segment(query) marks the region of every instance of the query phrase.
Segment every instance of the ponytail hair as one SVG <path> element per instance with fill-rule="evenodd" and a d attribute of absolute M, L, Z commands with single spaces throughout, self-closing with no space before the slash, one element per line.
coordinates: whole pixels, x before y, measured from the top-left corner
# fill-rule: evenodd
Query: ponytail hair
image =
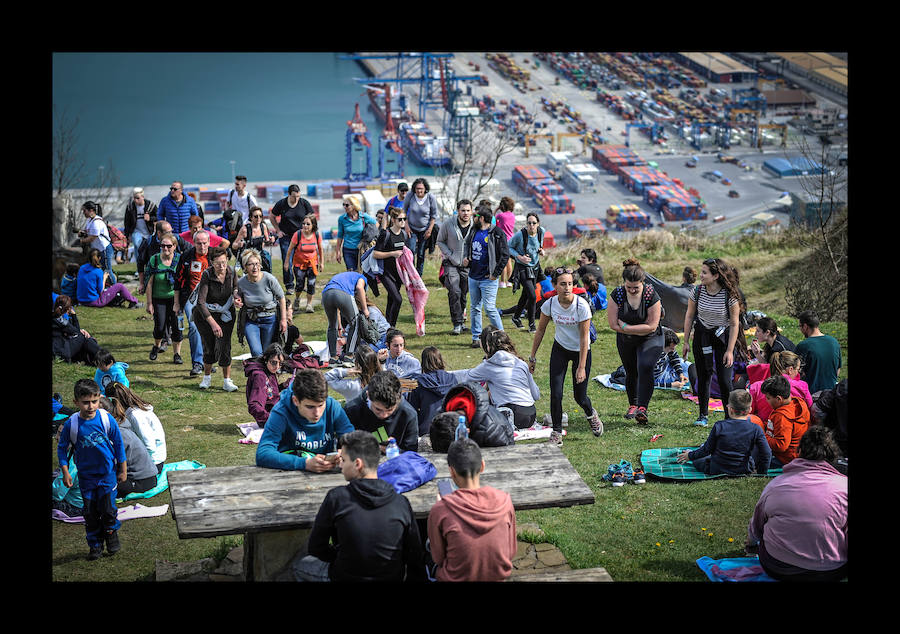
<path fill-rule="evenodd" d="M 82 205 L 82 209 L 87 209 L 95 212 L 97 215 L 102 217 L 102 206 L 98 203 L 88 200 Z"/>
<path fill-rule="evenodd" d="M 508 334 L 504 331 L 492 326 L 487 326 L 482 332 L 480 336 L 481 345 L 487 358 L 491 358 L 497 351 L 504 351 L 518 357 L 519 356 Z"/>
<path fill-rule="evenodd" d="M 644 281 L 646 275 L 636 258 L 628 258 L 623 263 L 623 269 L 622 276 L 624 281 L 635 283 Z"/>

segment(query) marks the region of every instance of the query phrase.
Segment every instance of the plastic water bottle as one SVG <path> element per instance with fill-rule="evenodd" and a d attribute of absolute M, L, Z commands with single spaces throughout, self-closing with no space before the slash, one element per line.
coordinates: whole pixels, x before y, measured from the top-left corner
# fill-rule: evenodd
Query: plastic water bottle
<path fill-rule="evenodd" d="M 390 437 L 386 450 L 385 454 L 387 459 L 391 459 L 399 456 L 400 452 L 399 448 L 394 437 Z"/>
<path fill-rule="evenodd" d="M 466 420 L 464 415 L 460 415 L 458 419 L 459 421 L 455 431 L 455 440 L 458 440 L 462 438 L 468 438 L 468 431 L 466 427 Z"/>

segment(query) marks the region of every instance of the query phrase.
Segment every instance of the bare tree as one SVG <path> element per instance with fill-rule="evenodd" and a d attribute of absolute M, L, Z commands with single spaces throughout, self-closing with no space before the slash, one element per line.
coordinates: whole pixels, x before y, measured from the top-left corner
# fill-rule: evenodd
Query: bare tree
<path fill-rule="evenodd" d="M 77 116 L 70 116 L 67 109 L 59 110 L 54 104 L 53 109 L 52 175 L 54 196 L 60 196 L 77 185 L 83 178 L 85 171 L 85 164 L 78 151 L 78 133 L 77 129 L 79 121 Z"/>
<path fill-rule="evenodd" d="M 810 145 L 804 136 L 796 143 L 802 157 L 822 167 L 799 179 L 805 198 L 798 203 L 802 212 L 792 225 L 791 230 L 798 243 L 809 253 L 792 268 L 785 285 L 787 305 L 794 316 L 804 310 L 815 310 L 823 321 L 846 319 L 848 306 L 848 223 L 846 167 L 838 163 L 824 144 L 817 148 Z"/>

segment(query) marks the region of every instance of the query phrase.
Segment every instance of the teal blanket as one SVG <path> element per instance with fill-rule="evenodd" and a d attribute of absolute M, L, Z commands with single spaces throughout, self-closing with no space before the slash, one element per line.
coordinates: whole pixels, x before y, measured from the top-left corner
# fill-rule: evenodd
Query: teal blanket
<path fill-rule="evenodd" d="M 697 470 L 689 461 L 683 464 L 676 463 L 676 455 L 685 450 L 693 450 L 698 447 L 682 447 L 680 448 L 664 448 L 644 450 L 641 454 L 640 461 L 646 475 L 662 479 L 677 480 L 700 480 L 724 477 L 747 477 L 745 476 L 727 476 L 723 474 L 709 475 Z M 749 476 L 772 477 L 782 474 L 782 468 L 768 470 L 767 476 L 761 476 L 755 472 Z"/>
<path fill-rule="evenodd" d="M 205 465 L 195 461 L 186 460 L 180 462 L 164 464 L 162 472 L 157 477 L 157 486 L 147 491 L 140 493 L 130 493 L 124 498 L 117 499 L 117 501 L 147 498 L 152 497 L 166 490 L 168 487 L 167 472 L 177 470 L 188 470 L 205 468 Z"/>
<path fill-rule="evenodd" d="M 774 582 L 777 581 L 765 573 L 761 566 L 757 557 L 743 557 L 727 558 L 716 560 L 704 556 L 696 560 L 697 564 L 712 582 Z"/>

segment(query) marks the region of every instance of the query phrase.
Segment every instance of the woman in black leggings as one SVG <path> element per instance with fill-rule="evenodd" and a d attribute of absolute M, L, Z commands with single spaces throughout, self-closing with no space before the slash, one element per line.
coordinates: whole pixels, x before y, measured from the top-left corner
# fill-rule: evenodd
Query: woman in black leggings
<path fill-rule="evenodd" d="M 612 291 L 607 312 L 609 327 L 617 333 L 616 342 L 618 352 L 626 373 L 625 387 L 629 403 L 625 418 L 644 424 L 648 422 L 648 407 L 654 388 L 654 368 L 662 353 L 664 346 L 664 337 L 659 323 L 661 316 L 661 301 L 653 286 L 645 283 L 645 273 L 635 258 L 629 258 L 623 262 L 623 284 Z"/>
<path fill-rule="evenodd" d="M 541 308 L 541 317 L 535 334 L 529 359 L 529 370 L 534 373 L 537 352 L 540 346 L 548 323 L 552 320 L 555 325 L 554 341 L 549 363 L 551 416 L 553 427 L 549 442 L 562 446 L 562 400 L 566 369 L 572 363 L 573 390 L 575 401 L 584 411 L 593 434 L 599 437 L 603 432 L 603 425 L 587 394 L 588 380 L 591 364 L 590 337 L 591 310 L 586 300 L 574 294 L 574 271 L 569 268 L 556 268 L 552 276 L 557 295 L 544 302 Z"/>
<path fill-rule="evenodd" d="M 400 290 L 402 284 L 397 269 L 396 260 L 402 255 L 406 242 L 405 224 L 407 220 L 407 216 L 403 209 L 396 207 L 391 207 L 389 211 L 390 221 L 388 228 L 381 231 L 372 252 L 372 257 L 383 261 L 383 271 L 380 280 L 388 294 L 385 317 L 390 326 L 395 327 L 402 302 L 402 297 Z"/>
<path fill-rule="evenodd" d="M 689 350 L 693 351 L 698 380 L 699 415 L 694 425 L 706 427 L 708 423 L 708 404 L 710 392 L 710 384 L 714 365 L 722 402 L 727 403 L 732 386 L 732 373 L 735 345 L 739 336 L 743 336 L 739 324 L 740 311 L 745 308 L 739 286 L 738 271 L 719 258 L 710 258 L 703 262 L 700 273 L 699 284 L 689 299 L 684 324 L 683 358 L 687 359 Z M 693 347 L 691 345 L 691 331 L 693 327 L 694 333 Z"/>

